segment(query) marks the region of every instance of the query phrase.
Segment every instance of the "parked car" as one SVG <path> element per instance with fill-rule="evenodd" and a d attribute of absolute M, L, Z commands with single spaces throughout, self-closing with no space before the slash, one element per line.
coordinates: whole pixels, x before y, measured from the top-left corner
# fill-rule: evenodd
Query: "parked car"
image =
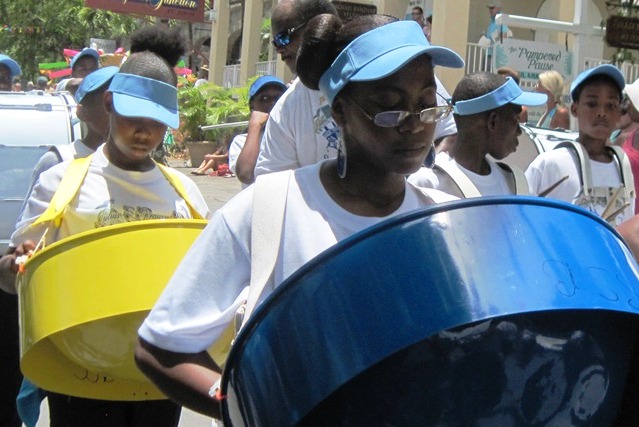
<path fill-rule="evenodd" d="M 52 146 L 72 143 L 74 139 L 80 137 L 80 124 L 74 112 L 76 103 L 69 93 L 49 93 L 41 91 L 30 91 L 28 92 L 0 92 L 0 165 L 0 254 L 4 254 L 28 191 L 32 171 L 39 158 Z"/>

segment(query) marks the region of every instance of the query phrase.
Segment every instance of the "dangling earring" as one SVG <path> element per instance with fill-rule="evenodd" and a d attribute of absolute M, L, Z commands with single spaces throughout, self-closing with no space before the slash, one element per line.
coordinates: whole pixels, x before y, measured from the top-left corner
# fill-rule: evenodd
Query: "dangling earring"
<path fill-rule="evenodd" d="M 345 178 L 346 174 L 347 164 L 347 156 L 346 149 L 345 145 L 341 136 L 339 136 L 337 143 L 337 168 L 338 174 L 341 179 Z"/>

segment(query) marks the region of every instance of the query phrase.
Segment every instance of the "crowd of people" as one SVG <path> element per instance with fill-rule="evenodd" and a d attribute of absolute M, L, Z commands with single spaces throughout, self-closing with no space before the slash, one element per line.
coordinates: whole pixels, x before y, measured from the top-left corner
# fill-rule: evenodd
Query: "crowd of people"
<path fill-rule="evenodd" d="M 23 258 L 32 254 L 44 233 L 52 243 L 88 230 L 129 221 L 156 218 L 210 219 L 207 226 L 193 245 L 138 331 L 139 339 L 134 356 L 139 369 L 169 398 L 165 400 L 111 401 L 62 395 L 52 390 L 41 391 L 26 379 L 22 382 L 21 422 L 15 414 L 7 426 L 35 423 L 37 412 L 25 397 L 48 398 L 52 426 L 177 426 L 182 405 L 217 419 L 221 417 L 220 363 L 207 352 L 233 323 L 249 296 L 256 257 L 253 235 L 261 233 L 253 200 L 263 200 L 261 190 L 283 184 L 284 199 L 274 198 L 265 209 L 281 212 L 281 236 L 256 303 L 264 301 L 285 279 L 324 250 L 362 230 L 398 215 L 447 201 L 474 197 L 524 194 L 552 198 L 584 207 L 617 228 L 635 255 L 639 257 L 639 229 L 633 176 L 625 173 L 626 162 L 639 174 L 639 81 L 628 85 L 618 67 L 603 65 L 582 71 L 570 84 L 570 106 L 564 106 L 564 81 L 558 72 L 541 73 L 535 92 L 523 92 L 515 70 L 484 71 L 463 76 L 450 96 L 434 73 L 435 67 L 463 68 L 465 62 L 454 50 L 430 44 L 432 17 L 424 18 L 422 8 L 414 7 L 411 21 L 383 15 L 366 15 L 344 22 L 328 0 L 280 0 L 271 13 L 273 46 L 296 78 L 289 86 L 275 76 L 262 76 L 253 82 L 249 91 L 250 117 L 247 130 L 233 139 L 228 152 L 210 155 L 192 174 L 204 174 L 226 160 L 243 185 L 243 191 L 213 214 L 192 179 L 177 171 L 156 165 L 150 154 L 161 144 L 168 129 L 179 127 L 175 66 L 185 50 L 184 42 L 161 26 L 145 28 L 132 36 L 131 54 L 120 67 L 101 67 L 95 49 L 82 49 L 71 61 L 72 76 L 56 87 L 74 93 L 78 117 L 86 124 L 86 133 L 71 146 L 52 150 L 40 158 L 8 252 L 0 260 L 0 287 L 7 293 L 16 294 L 15 280 Z M 578 140 L 540 154 L 524 172 L 501 161 L 517 149 L 525 107 L 546 106 L 537 126 L 568 130 L 571 116 L 577 121 Z M 42 220 L 68 169 L 85 167 L 80 187 L 54 226 Z M 16 60 L 0 54 L 0 90 L 11 90 L 12 78 L 22 73 Z M 502 3 L 490 2 L 489 37 L 507 37 L 507 28 L 493 23 Z M 7 414 L 15 403 L 16 393 L 0 403 Z M 38 89 L 49 82 L 37 80 Z M 8 366 L 19 375 L 19 366 Z"/>

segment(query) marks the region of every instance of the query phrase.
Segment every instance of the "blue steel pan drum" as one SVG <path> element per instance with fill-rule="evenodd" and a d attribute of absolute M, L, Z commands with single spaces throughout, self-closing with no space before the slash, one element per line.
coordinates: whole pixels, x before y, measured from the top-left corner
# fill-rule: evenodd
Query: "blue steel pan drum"
<path fill-rule="evenodd" d="M 603 221 L 583 209 L 560 202 L 530 197 L 489 197 L 450 202 L 394 218 L 355 235 L 316 257 L 291 276 L 261 305 L 238 336 L 227 361 L 222 383 L 224 424 L 228 426 L 427 426 L 474 427 L 639 426 L 639 363 L 637 349 L 639 325 L 639 280 L 637 264 L 619 235 Z"/>

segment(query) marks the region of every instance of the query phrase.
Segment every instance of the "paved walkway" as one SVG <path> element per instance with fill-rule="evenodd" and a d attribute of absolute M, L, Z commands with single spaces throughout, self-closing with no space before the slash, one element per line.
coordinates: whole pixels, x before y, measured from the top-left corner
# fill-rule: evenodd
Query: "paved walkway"
<path fill-rule="evenodd" d="M 199 176 L 190 175 L 191 167 L 185 167 L 183 160 L 170 160 L 171 166 L 192 178 L 201 191 L 211 211 L 214 212 L 222 206 L 243 188 L 237 177 L 221 177 Z M 183 409 L 179 427 L 211 427 L 211 419 L 194 412 L 187 409 Z M 40 418 L 36 427 L 49 427 L 48 407 L 46 400 L 42 404 Z"/>

